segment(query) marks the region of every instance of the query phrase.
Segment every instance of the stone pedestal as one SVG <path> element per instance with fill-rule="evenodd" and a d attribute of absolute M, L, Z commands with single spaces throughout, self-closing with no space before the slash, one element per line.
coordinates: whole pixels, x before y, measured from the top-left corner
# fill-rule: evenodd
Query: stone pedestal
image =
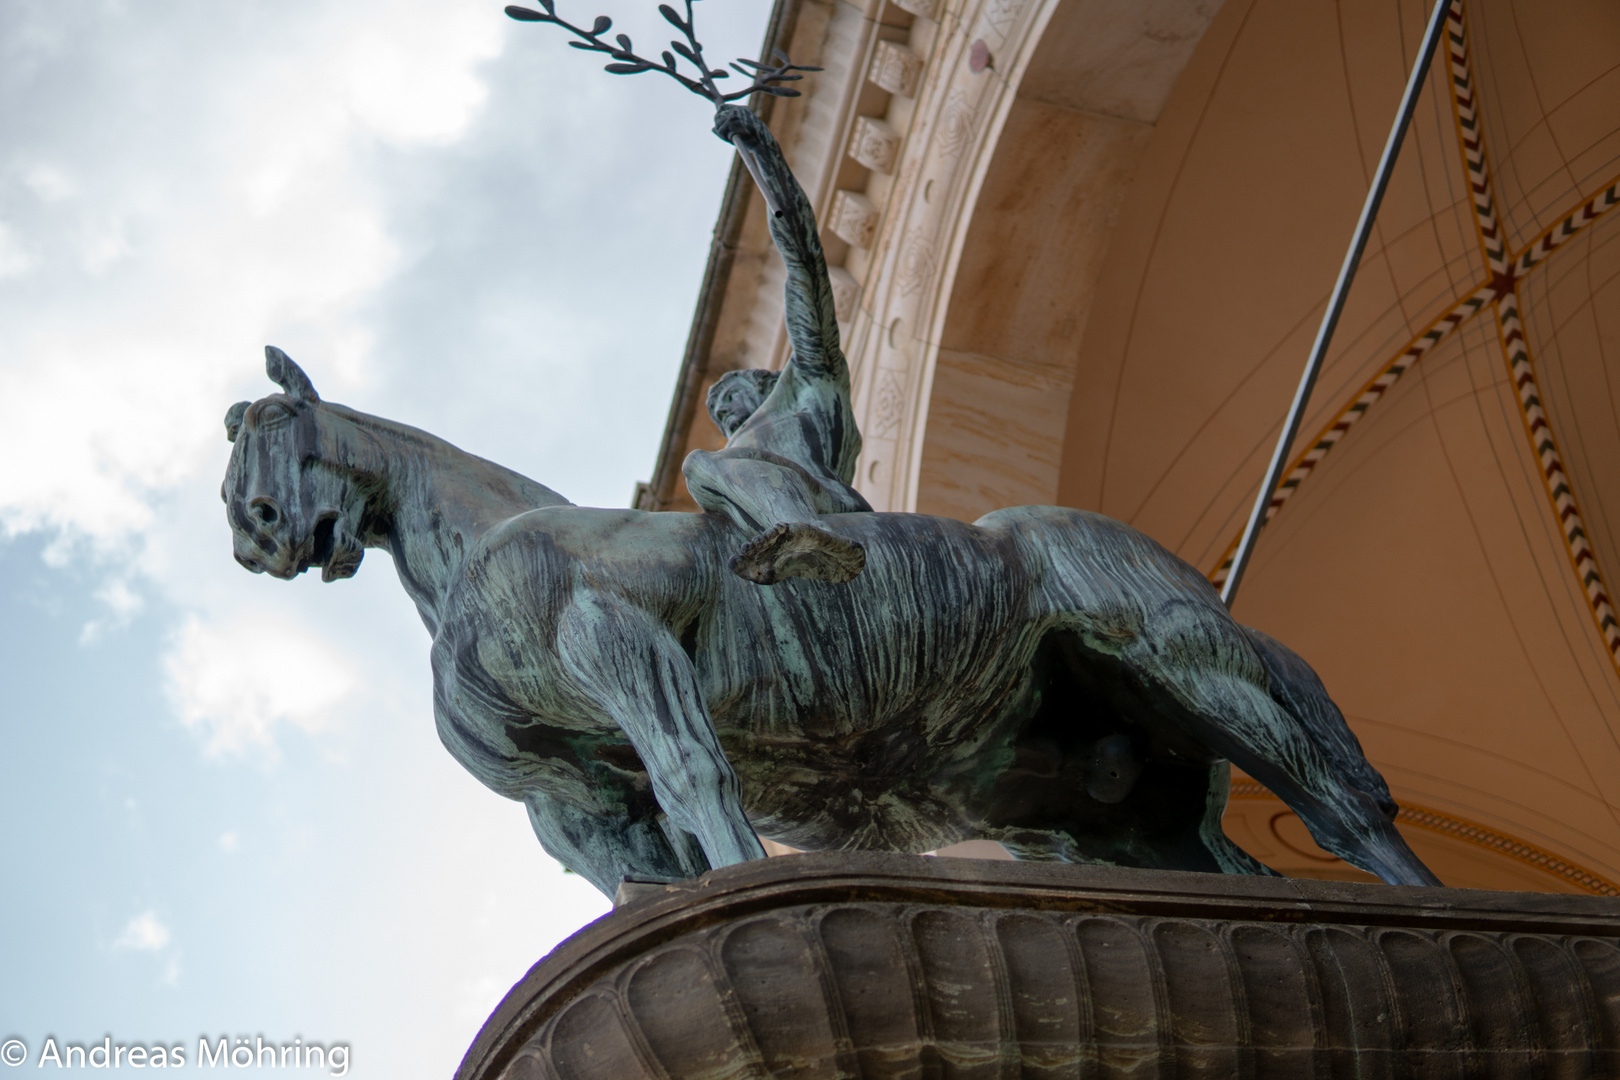
<path fill-rule="evenodd" d="M 1620 902 L 1610 898 L 1455 890 L 883 855 L 812 854 L 752 862 L 676 885 L 633 887 L 617 910 L 580 931 L 532 969 L 489 1018 L 457 1073 L 457 1080 L 740 1080 L 759 1077 L 827 1078 L 1207 1076 L 1583 1076 L 1620 1074 Z"/>

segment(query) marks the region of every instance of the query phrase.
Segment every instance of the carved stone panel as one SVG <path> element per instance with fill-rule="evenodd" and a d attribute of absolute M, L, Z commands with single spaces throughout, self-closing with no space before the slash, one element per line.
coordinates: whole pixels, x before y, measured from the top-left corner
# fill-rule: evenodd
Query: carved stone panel
<path fill-rule="evenodd" d="M 884 369 L 879 377 L 874 413 L 873 435 L 888 438 L 894 434 L 904 416 L 904 388 L 896 371 Z"/>
<path fill-rule="evenodd" d="M 906 45 L 886 40 L 877 42 L 872 54 L 868 75 L 870 81 L 885 90 L 904 97 L 915 97 L 924 65 L 924 58 Z"/>
<path fill-rule="evenodd" d="M 860 116 L 855 119 L 850 140 L 849 156 L 869 169 L 884 174 L 892 174 L 900 148 L 901 134 L 883 119 L 872 117 Z"/>
<path fill-rule="evenodd" d="M 457 1073 L 457 1080 L 564 1080 L 832 1078 L 915 1076 L 1610 1076 L 1620 1062 L 1620 902 L 1611 899 L 914 857 L 825 853 L 751 862 L 671 886 L 639 886 L 620 908 L 563 944 L 516 986 L 486 1024 Z"/>
<path fill-rule="evenodd" d="M 877 208 L 864 194 L 841 189 L 835 192 L 828 222 L 828 226 L 834 234 L 855 247 L 871 248 L 875 235 L 879 216 Z"/>

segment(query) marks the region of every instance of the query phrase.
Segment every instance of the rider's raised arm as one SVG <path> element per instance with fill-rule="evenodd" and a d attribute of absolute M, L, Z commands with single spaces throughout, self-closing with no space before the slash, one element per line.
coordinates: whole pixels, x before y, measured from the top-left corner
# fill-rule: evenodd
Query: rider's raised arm
<path fill-rule="evenodd" d="M 751 110 L 727 104 L 717 111 L 714 132 L 737 149 L 765 197 L 771 235 L 787 267 L 786 322 L 793 353 L 790 364 L 805 376 L 842 380 L 847 394 L 848 368 L 840 346 L 832 289 L 812 207 L 793 174 L 773 134 Z"/>

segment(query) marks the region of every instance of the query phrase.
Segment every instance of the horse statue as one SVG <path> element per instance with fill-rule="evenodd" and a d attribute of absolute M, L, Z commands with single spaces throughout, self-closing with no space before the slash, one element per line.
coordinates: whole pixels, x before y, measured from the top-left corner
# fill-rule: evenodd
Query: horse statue
<path fill-rule="evenodd" d="M 859 446 L 828 278 L 812 211 L 769 130 L 749 110 L 721 103 L 715 131 L 740 151 L 766 197 L 773 237 L 788 267 L 787 318 L 794 355 L 783 371 L 723 379 L 709 407 L 731 439 L 724 451 L 690 457 L 684 471 L 704 513 L 649 512 L 577 507 L 549 488 L 419 430 L 321 400 L 307 375 L 279 349 L 267 348 L 267 373 L 283 392 L 232 406 L 225 423 L 234 445 L 222 491 L 239 563 L 286 580 L 318 565 L 326 582 L 354 575 L 367 548 L 387 550 L 431 637 L 436 727 L 450 753 L 492 790 L 524 804 L 544 850 L 611 896 L 623 879 L 676 879 L 763 856 L 760 835 L 800 849 L 923 852 L 977 837 L 997 841 L 1017 858 L 1249 874 L 1273 873 L 1227 838 L 1221 827 L 1233 761 L 1289 803 L 1323 848 L 1393 884 L 1439 884 L 1394 828 L 1395 802 L 1311 668 L 1279 642 L 1235 622 L 1203 575 L 1143 534 L 1098 514 L 1060 507 L 1004 508 L 971 524 L 923 515 L 873 512 L 849 484 Z"/>

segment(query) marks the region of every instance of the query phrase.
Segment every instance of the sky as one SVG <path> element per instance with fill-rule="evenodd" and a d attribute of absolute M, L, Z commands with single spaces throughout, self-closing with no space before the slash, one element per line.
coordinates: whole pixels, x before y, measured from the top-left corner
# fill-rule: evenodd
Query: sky
<path fill-rule="evenodd" d="M 623 506 L 653 468 L 732 152 L 709 133 L 710 108 L 666 78 L 609 76 L 553 28 L 507 20 L 498 0 L 6 0 L 0 8 L 0 799 L 0 1037 L 29 1069 L 69 1046 L 181 1047 L 196 1072 L 198 1038 L 347 1046 L 346 1076 L 447 1079 L 499 997 L 554 945 L 608 908 L 606 900 L 542 852 L 521 807 L 482 788 L 437 742 L 430 701 L 429 641 L 384 552 L 370 552 L 356 578 L 323 586 L 316 572 L 287 584 L 236 566 L 218 492 L 229 452 L 221 420 L 232 402 L 268 395 L 262 346 L 285 348 L 326 399 L 423 428 L 590 505 Z M 710 57 L 757 56 L 768 0 L 709 0 L 697 10 Z M 576 23 L 605 10 L 646 45 L 668 36 L 651 0 L 561 1 Z"/>

